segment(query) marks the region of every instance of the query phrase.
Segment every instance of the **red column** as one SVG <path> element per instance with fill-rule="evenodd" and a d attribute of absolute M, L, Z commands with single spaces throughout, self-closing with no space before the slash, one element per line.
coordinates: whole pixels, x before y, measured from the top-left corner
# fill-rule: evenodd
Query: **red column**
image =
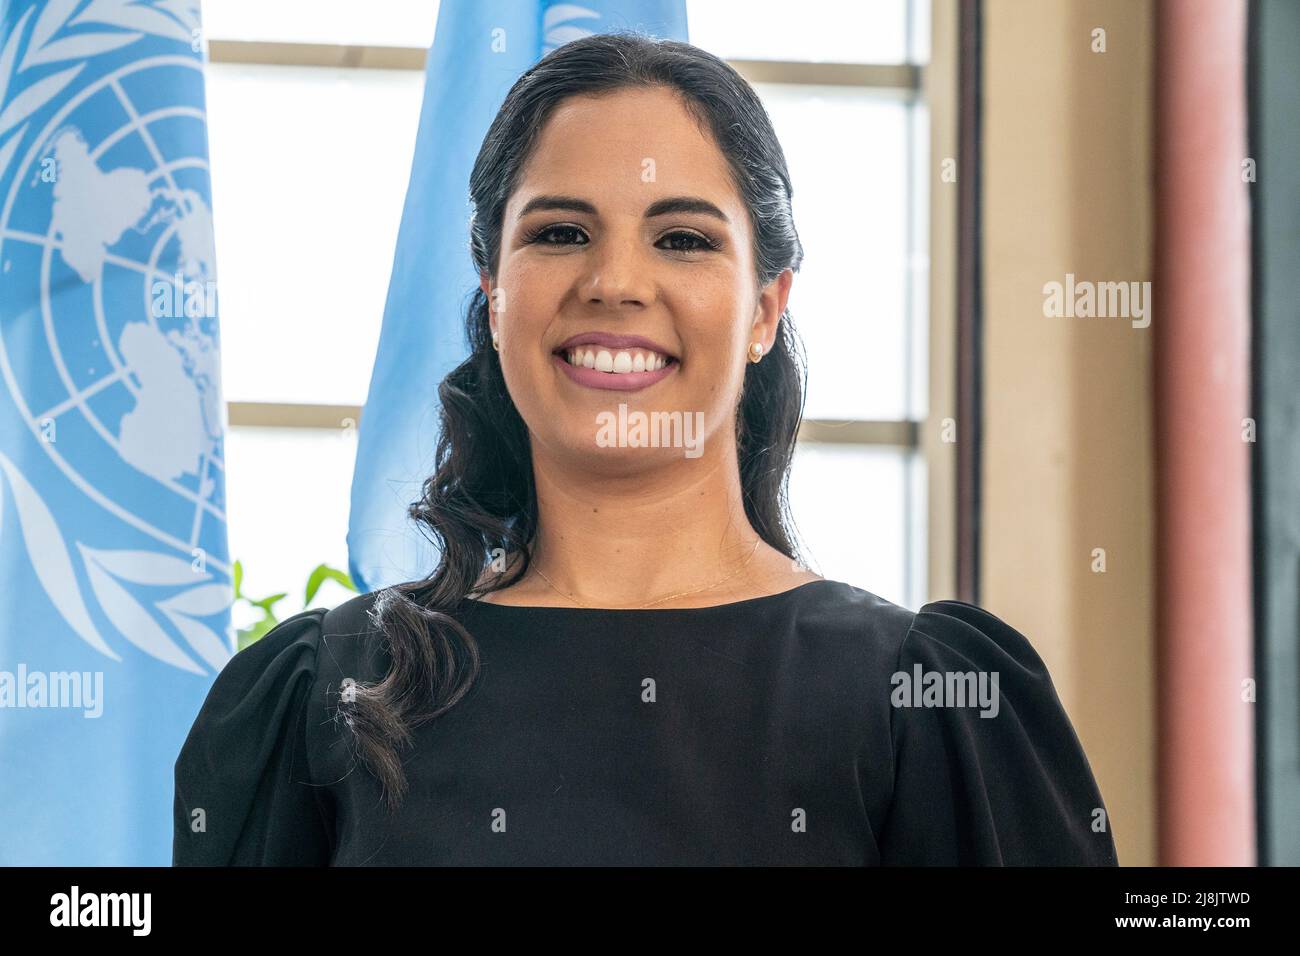
<path fill-rule="evenodd" d="M 1242 0 L 1161 0 L 1157 8 L 1156 99 L 1156 265 L 1152 293 L 1157 477 L 1159 788 L 1159 858 L 1162 865 L 1254 865 L 1256 857 L 1254 798 L 1254 704 L 1242 702 L 1242 680 L 1253 677 L 1249 457 L 1241 426 L 1249 410 L 1249 187 L 1240 174 L 1246 153 L 1246 3 Z"/>

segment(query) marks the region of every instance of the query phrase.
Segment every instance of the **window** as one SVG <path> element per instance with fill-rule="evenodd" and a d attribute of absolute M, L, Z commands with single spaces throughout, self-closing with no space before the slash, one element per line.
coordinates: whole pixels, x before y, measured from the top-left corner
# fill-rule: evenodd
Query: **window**
<path fill-rule="evenodd" d="M 370 0 L 362 16 L 353 3 L 298 0 L 268 5 L 250 0 L 228 0 L 205 9 L 211 61 L 208 91 L 215 227 L 221 281 L 224 388 L 230 411 L 226 474 L 232 558 L 242 559 L 249 594 L 289 591 L 292 604 L 310 569 L 322 561 L 346 568 L 346 529 L 355 433 L 377 343 L 419 116 L 424 52 L 432 40 L 438 4 L 432 0 Z M 789 308 L 807 349 L 810 378 L 805 422 L 791 478 L 791 502 L 813 569 L 914 608 L 925 600 L 925 466 L 916 439 L 926 411 L 928 115 L 919 77 L 928 54 L 928 0 L 880 0 L 857 4 L 804 0 L 796 18 L 777 0 L 689 0 L 690 41 L 725 58 L 753 83 L 769 110 L 791 167 L 796 221 L 806 251 Z M 315 604 L 334 603 L 346 594 L 322 591 Z M 321 275 L 346 277 L 346 282 L 319 283 Z"/>

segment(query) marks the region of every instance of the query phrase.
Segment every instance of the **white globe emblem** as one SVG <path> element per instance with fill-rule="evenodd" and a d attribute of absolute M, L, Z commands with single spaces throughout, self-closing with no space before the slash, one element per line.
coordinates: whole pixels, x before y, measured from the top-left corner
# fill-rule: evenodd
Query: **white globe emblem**
<path fill-rule="evenodd" d="M 165 663 L 196 673 L 219 669 L 230 658 L 230 633 L 223 638 L 197 618 L 225 611 L 231 600 L 225 551 L 224 448 L 225 413 L 221 391 L 212 230 L 200 59 L 184 56 L 158 56 L 131 63 L 78 89 L 48 122 L 18 164 L 0 212 L 0 268 L 7 296 L 19 282 L 25 312 L 0 324 L 0 370 L 17 409 L 53 463 L 85 497 L 163 547 L 122 551 L 75 544 L 100 607 L 126 639 Z M 84 513 L 85 504 L 55 509 L 2 453 L 0 466 L 17 503 L 27 549 L 39 578 L 69 624 L 100 652 L 119 660 L 87 614 L 63 538 L 75 538 L 78 528 L 57 526 L 53 513 Z M 190 586 L 154 603 L 190 647 L 182 649 L 143 607 L 130 584 Z M 191 87 L 199 94 L 186 104 L 154 93 Z M 19 383 L 14 367 L 30 370 Z"/>

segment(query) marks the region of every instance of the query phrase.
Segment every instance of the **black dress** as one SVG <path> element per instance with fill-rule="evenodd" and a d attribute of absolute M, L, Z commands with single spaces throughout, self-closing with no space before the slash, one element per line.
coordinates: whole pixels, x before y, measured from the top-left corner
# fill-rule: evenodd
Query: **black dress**
<path fill-rule="evenodd" d="M 375 591 L 334 608 L 299 612 L 233 658 L 216 679 L 175 764 L 174 865 L 1117 865 L 1110 823 L 1089 764 L 1038 654 L 1021 634 L 986 611 L 961 601 L 938 601 L 913 612 L 848 584 L 820 579 L 771 596 L 706 608 L 623 610 L 515 607 L 466 600 L 455 613 L 480 645 L 481 671 L 469 694 L 445 714 L 414 729 L 413 746 L 401 752 L 410 787 L 402 807 L 389 817 L 378 781 L 355 756 L 349 729 L 335 711 L 344 680 L 376 681 L 389 660 L 366 617 Z"/>

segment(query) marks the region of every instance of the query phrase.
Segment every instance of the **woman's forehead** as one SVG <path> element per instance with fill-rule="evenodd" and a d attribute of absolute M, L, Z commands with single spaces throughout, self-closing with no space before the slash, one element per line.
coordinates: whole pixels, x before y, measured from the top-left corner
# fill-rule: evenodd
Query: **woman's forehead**
<path fill-rule="evenodd" d="M 547 193 L 582 194 L 600 209 L 601 197 L 621 196 L 641 207 L 666 194 L 698 195 L 722 207 L 734 221 L 740 198 L 735 192 L 726 158 L 713 140 L 672 91 L 655 88 L 618 91 L 600 96 L 573 96 L 559 105 L 544 125 L 510 202 L 512 216 L 534 195 Z"/>

